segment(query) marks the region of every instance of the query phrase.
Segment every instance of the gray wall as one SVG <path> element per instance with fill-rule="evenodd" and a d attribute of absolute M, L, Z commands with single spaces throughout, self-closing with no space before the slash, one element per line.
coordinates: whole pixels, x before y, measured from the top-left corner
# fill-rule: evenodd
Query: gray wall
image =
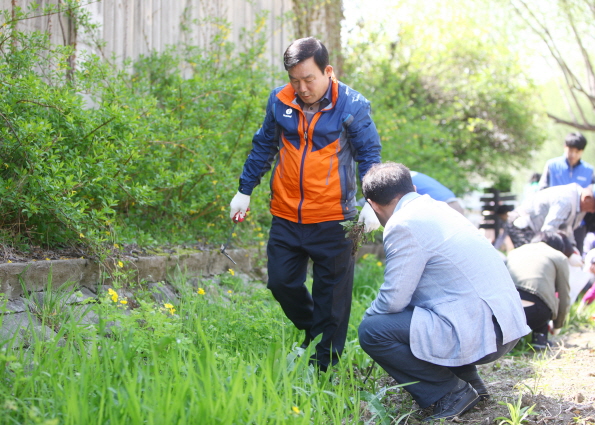
<path fill-rule="evenodd" d="M 240 35 L 243 28 L 254 31 L 258 12 L 269 11 L 266 22 L 267 40 L 267 55 L 271 63 L 278 69 L 282 69 L 282 54 L 293 37 L 292 25 L 287 18 L 283 19 L 291 10 L 291 0 L 80 0 L 80 4 L 91 13 L 92 20 L 100 24 L 98 32 L 95 37 L 107 42 L 101 52 L 93 48 L 89 37 L 82 34 L 75 35 L 71 22 L 63 13 L 23 20 L 18 23 L 18 28 L 24 30 L 40 30 L 50 32 L 53 42 L 57 44 L 71 44 L 76 40 L 78 51 L 91 50 L 109 59 L 115 56 L 116 62 L 120 63 L 127 58 L 134 59 L 153 50 L 160 51 L 166 46 L 184 42 L 206 48 L 219 30 L 216 19 L 220 18 L 231 23 L 231 31 L 228 39 L 241 46 Z M 50 4 L 58 4 L 61 0 L 16 0 L 16 5 L 26 10 L 33 3 L 39 3 L 42 7 Z M 0 9 L 11 11 L 13 0 L 0 0 Z M 191 29 L 186 32 L 181 30 L 181 24 L 186 24 Z M 29 16 L 43 15 L 40 9 Z"/>

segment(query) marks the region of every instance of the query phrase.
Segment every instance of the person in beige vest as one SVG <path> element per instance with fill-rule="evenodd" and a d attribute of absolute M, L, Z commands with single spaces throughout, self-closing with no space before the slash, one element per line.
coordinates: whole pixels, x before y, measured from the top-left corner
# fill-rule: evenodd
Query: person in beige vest
<path fill-rule="evenodd" d="M 572 247 L 567 237 L 563 233 L 549 232 L 539 232 L 531 242 L 508 252 L 507 266 L 523 303 L 528 326 L 532 329 L 532 345 L 537 350 L 542 350 L 548 347 L 548 324 L 551 319 L 554 325 L 553 334 L 557 334 L 567 318 L 570 304 L 569 268 L 567 258 L 572 252 Z"/>

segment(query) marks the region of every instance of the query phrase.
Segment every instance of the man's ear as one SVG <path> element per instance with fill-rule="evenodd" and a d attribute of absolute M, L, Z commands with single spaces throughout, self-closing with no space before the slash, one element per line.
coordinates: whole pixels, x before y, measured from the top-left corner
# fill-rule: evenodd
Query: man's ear
<path fill-rule="evenodd" d="M 366 199 L 366 200 L 368 203 L 377 214 L 380 210 L 380 205 L 375 202 L 369 199 Z"/>

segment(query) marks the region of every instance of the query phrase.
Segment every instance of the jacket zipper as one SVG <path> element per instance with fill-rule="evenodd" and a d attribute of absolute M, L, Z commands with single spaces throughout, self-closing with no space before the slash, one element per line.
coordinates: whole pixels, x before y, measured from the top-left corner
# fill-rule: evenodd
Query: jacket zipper
<path fill-rule="evenodd" d="M 304 200 L 304 191 L 303 182 L 304 168 L 305 160 L 308 148 L 308 131 L 310 126 L 309 122 L 306 127 L 307 120 L 305 115 L 302 110 L 301 112 L 303 119 L 303 125 L 302 123 L 303 129 L 305 126 L 304 137 L 304 149 L 301 162 L 300 171 L 300 202 L 298 206 L 298 223 L 302 223 L 302 208 Z"/>

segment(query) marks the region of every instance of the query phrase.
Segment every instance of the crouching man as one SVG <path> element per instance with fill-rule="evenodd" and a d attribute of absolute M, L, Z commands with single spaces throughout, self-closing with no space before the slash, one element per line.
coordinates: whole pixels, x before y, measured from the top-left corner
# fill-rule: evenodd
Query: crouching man
<path fill-rule="evenodd" d="M 399 383 L 416 383 L 405 386 L 422 409 L 434 404 L 433 415 L 427 419 L 450 419 L 471 409 L 478 401 L 490 397 L 475 365 L 494 361 L 510 351 L 521 337 L 529 333 L 519 295 L 503 262 L 494 248 L 467 219 L 447 205 L 416 193 L 409 170 L 401 164 L 384 163 L 373 166 L 363 179 L 362 187 L 364 196 L 385 228 L 383 237 L 386 260 L 384 281 L 376 298 L 367 311 L 359 328 L 360 346 Z"/>

